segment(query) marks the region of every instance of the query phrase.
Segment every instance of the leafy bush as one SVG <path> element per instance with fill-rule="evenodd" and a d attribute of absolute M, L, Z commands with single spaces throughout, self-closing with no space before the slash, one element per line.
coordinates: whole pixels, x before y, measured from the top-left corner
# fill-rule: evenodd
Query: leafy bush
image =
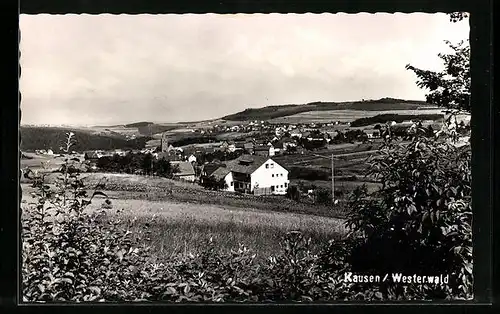
<path fill-rule="evenodd" d="M 289 186 L 286 191 L 286 197 L 292 200 L 296 201 L 300 201 L 300 191 L 298 187 L 294 185 L 289 185 Z"/>
<path fill-rule="evenodd" d="M 321 204 L 330 204 L 332 203 L 332 199 L 331 192 L 328 190 L 320 188 L 320 189 L 315 190 L 315 197 L 316 203 Z"/>
<path fill-rule="evenodd" d="M 440 130 L 431 138 L 431 129 L 413 132 L 410 136 L 412 140 L 408 145 L 395 144 L 394 139 L 402 134 L 387 125 L 383 128 L 385 144 L 379 155 L 371 161 L 371 169 L 368 175 L 381 181 L 382 189 L 369 194 L 365 186 L 357 189 L 351 196 L 350 205 L 351 210 L 347 222 L 350 229 L 350 236 L 347 242 L 349 249 L 343 252 L 347 258 L 346 264 L 355 272 L 416 274 L 423 275 L 450 274 L 450 282 L 439 285 L 404 285 L 384 284 L 377 288 L 359 286 L 365 296 L 370 293 L 382 294 L 390 299 L 471 299 L 473 295 L 472 254 L 471 163 L 471 146 L 457 143 L 460 127 L 454 117 L 463 110 L 470 111 L 469 47 L 462 44 L 454 45 L 448 42 L 454 53 L 438 55 L 445 62 L 445 72 L 438 73 L 406 66 L 419 77 L 418 86 L 431 90 L 426 99 L 432 104 L 451 109 Z M 338 253 L 333 251 L 347 244 L 334 241 L 325 251 L 323 263 L 338 268 Z M 451 14 L 452 20 L 460 19 L 463 14 Z M 471 130 L 464 129 L 461 134 L 467 134 Z"/>
<path fill-rule="evenodd" d="M 31 179 L 37 190 L 35 194 L 37 201 L 22 215 L 22 281 L 23 301 L 69 301 L 126 300 L 135 300 L 143 297 L 136 294 L 134 289 L 125 290 L 125 283 L 135 284 L 135 269 L 144 263 L 147 256 L 147 249 L 135 238 L 131 238 L 129 230 L 118 227 L 119 221 L 105 221 L 106 211 L 90 212 L 84 211 L 95 197 L 106 195 L 96 189 L 102 188 L 102 183 L 98 184 L 92 195 L 88 196 L 79 172 L 64 172 L 57 180 L 55 190 L 44 183 L 44 175 L 28 170 L 25 176 Z M 68 133 L 65 151 L 67 154 L 73 141 L 73 133 Z M 67 156 L 64 162 L 67 166 L 70 160 Z"/>

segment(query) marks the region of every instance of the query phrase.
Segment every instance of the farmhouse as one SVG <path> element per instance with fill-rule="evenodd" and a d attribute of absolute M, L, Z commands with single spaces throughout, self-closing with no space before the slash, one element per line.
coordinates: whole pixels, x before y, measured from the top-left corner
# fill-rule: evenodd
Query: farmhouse
<path fill-rule="evenodd" d="M 225 165 L 219 162 L 212 162 L 208 163 L 208 162 L 201 167 L 200 176 L 200 181 L 203 181 L 203 177 L 208 177 L 212 175 L 218 168 Z"/>
<path fill-rule="evenodd" d="M 187 158 L 188 162 L 193 163 L 197 161 L 197 159 L 195 155 L 193 154 L 192 154 Z"/>
<path fill-rule="evenodd" d="M 277 194 L 281 195 L 285 194 L 289 184 L 288 171 L 283 167 L 268 157 L 252 155 L 243 155 L 238 158 L 227 162 L 225 167 L 220 167 L 211 175 L 217 176 L 218 179 L 224 179 L 227 185 L 227 191 L 236 191 L 246 193 L 252 193 L 257 195 L 270 194 Z"/>
<path fill-rule="evenodd" d="M 100 158 L 102 156 L 96 151 L 88 151 L 84 152 L 84 159 L 87 160 L 96 160 Z"/>
<path fill-rule="evenodd" d="M 195 181 L 195 172 L 193 167 L 191 163 L 186 161 L 171 161 L 171 165 L 178 168 L 178 172 L 174 173 L 174 178 L 186 181 L 193 182 Z"/>
<path fill-rule="evenodd" d="M 232 173 L 226 166 L 222 166 L 218 168 L 217 168 L 211 175 L 215 180 L 219 182 L 223 180 L 224 181 L 226 186 L 225 190 L 230 192 L 234 192 L 235 191 L 234 186 L 233 174 Z"/>

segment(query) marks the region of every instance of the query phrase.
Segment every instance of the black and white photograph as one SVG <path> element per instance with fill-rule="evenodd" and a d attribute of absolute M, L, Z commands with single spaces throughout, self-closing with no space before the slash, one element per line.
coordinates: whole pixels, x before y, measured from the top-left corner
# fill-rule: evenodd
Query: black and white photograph
<path fill-rule="evenodd" d="M 150 303 L 309 303 L 473 300 L 474 296 L 471 185 L 471 95 L 469 13 L 455 13 L 153 14 L 21 14 L 19 18 L 20 108 L 20 222 L 20 300 L 24 303 L 92 303 L 125 302 Z"/>

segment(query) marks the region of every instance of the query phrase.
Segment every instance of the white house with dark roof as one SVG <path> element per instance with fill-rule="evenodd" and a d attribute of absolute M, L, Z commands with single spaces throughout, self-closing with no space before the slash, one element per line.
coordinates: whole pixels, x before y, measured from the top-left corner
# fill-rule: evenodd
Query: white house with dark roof
<path fill-rule="evenodd" d="M 212 175 L 216 174 L 218 179 L 224 179 L 228 186 L 227 191 L 236 191 L 246 193 L 252 193 L 257 195 L 270 194 L 285 195 L 289 184 L 288 170 L 270 158 L 265 156 L 251 155 L 243 155 L 236 159 L 226 162 L 226 166 L 218 168 Z"/>
<path fill-rule="evenodd" d="M 226 185 L 226 191 L 233 192 L 235 191 L 234 186 L 234 182 L 232 172 L 227 168 L 228 167 L 222 166 L 218 168 L 210 175 L 213 177 L 218 181 L 224 180 L 224 181 Z"/>
<path fill-rule="evenodd" d="M 174 177 L 175 178 L 186 181 L 193 182 L 195 181 L 195 171 L 191 163 L 187 161 L 172 161 L 170 162 L 173 167 L 177 167 L 178 171 L 173 175 Z"/>

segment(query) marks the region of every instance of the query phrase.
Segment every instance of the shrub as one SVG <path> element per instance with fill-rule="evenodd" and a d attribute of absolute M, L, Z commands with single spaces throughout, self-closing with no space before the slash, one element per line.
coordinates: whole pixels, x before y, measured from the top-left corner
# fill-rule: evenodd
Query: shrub
<path fill-rule="evenodd" d="M 315 190 L 315 197 L 316 203 L 321 204 L 331 204 L 332 202 L 332 198 L 331 193 L 329 190 L 323 189 L 320 188 L 320 189 Z"/>
<path fill-rule="evenodd" d="M 300 201 L 300 191 L 298 187 L 294 185 L 291 185 L 287 188 L 286 193 L 286 197 L 295 201 Z"/>
<path fill-rule="evenodd" d="M 122 300 L 136 300 L 142 298 L 133 288 L 137 277 L 135 270 L 146 262 L 147 250 L 137 239 L 132 237 L 128 229 L 118 228 L 119 221 L 105 221 L 106 211 L 89 212 L 85 210 L 95 197 L 106 195 L 96 189 L 102 188 L 102 183 L 98 184 L 92 195 L 88 196 L 79 172 L 69 172 L 67 166 L 70 161 L 66 156 L 65 161 L 66 169 L 58 178 L 55 189 L 45 184 L 45 175 L 28 170 L 25 175 L 32 180 L 33 186 L 37 188 L 35 195 L 38 200 L 22 215 L 22 281 L 23 301 L 73 301 Z M 74 135 L 68 132 L 65 153 L 69 151 Z M 130 286 L 123 285 L 128 282 Z"/>

